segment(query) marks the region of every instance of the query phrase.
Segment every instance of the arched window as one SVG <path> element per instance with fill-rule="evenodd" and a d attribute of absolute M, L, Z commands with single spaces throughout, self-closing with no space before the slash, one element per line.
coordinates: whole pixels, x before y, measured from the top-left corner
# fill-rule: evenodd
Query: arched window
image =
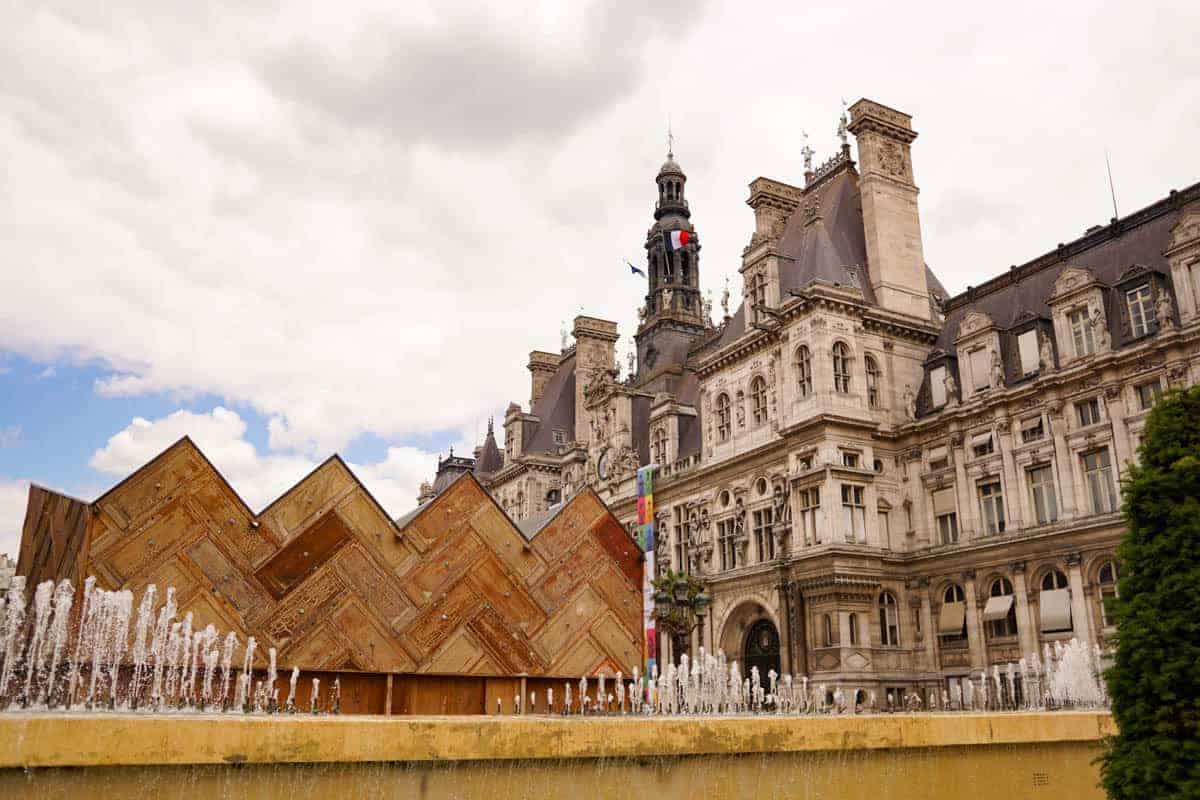
<path fill-rule="evenodd" d="M 748 289 L 748 296 L 751 306 L 753 320 L 758 321 L 762 319 L 762 313 L 758 307 L 765 307 L 766 303 L 766 291 L 767 279 L 764 272 L 760 271 L 755 273 L 750 277 Z"/>
<path fill-rule="evenodd" d="M 898 621 L 898 607 L 895 598 L 892 594 L 885 592 L 879 596 L 879 614 L 881 642 L 882 646 L 896 646 L 900 645 Z"/>
<path fill-rule="evenodd" d="M 992 637 L 1005 637 L 1016 636 L 1018 632 L 1013 587 L 1011 582 L 1006 578 L 1001 577 L 993 581 L 990 588 L 989 599 L 984 612 L 984 619 L 987 625 L 988 634 Z"/>
<path fill-rule="evenodd" d="M 967 637 L 965 593 L 962 587 L 956 584 L 952 584 L 945 589 L 943 596 L 943 602 L 938 621 L 938 634 L 944 642 L 964 642 Z"/>
<path fill-rule="evenodd" d="M 716 398 L 716 411 L 718 434 L 719 441 L 723 442 L 729 439 L 731 432 L 731 404 L 729 396 L 723 393 Z"/>
<path fill-rule="evenodd" d="M 755 424 L 762 424 L 768 420 L 767 389 L 765 380 L 760 376 L 756 376 L 751 383 L 751 397 L 753 413 L 753 417 Z"/>
<path fill-rule="evenodd" d="M 1115 624 L 1108 604 L 1111 599 L 1118 597 L 1117 568 L 1113 562 L 1109 561 L 1102 564 L 1098 572 L 1097 579 L 1099 587 L 1101 623 L 1105 628 Z"/>
<path fill-rule="evenodd" d="M 866 379 L 868 406 L 875 409 L 879 406 L 880 392 L 880 371 L 876 361 L 871 355 L 864 356 Z"/>
<path fill-rule="evenodd" d="M 652 458 L 654 462 L 660 465 L 665 465 L 668 459 L 667 442 L 667 438 L 666 431 L 660 427 L 654 430 L 651 439 L 651 448 Z"/>
<path fill-rule="evenodd" d="M 1042 579 L 1039 605 L 1042 633 L 1069 631 L 1073 629 L 1073 624 L 1070 593 L 1068 579 L 1061 571 L 1056 569 L 1047 573 Z"/>
<path fill-rule="evenodd" d="M 835 390 L 840 393 L 850 393 L 850 363 L 849 350 L 846 344 L 842 342 L 837 342 L 833 345 L 832 352 Z"/>
<path fill-rule="evenodd" d="M 852 613 L 848 615 L 849 638 L 849 642 L 851 645 L 855 645 L 859 643 L 857 614 Z"/>
<path fill-rule="evenodd" d="M 799 394 L 802 397 L 808 397 L 813 391 L 811 358 L 808 346 L 802 345 L 797 349 L 795 359 L 797 379 Z"/>
<path fill-rule="evenodd" d="M 548 506 L 552 506 L 558 504 L 561 498 L 560 489 L 552 488 L 547 492 L 546 501 Z"/>
<path fill-rule="evenodd" d="M 823 620 L 824 646 L 828 647 L 835 646 L 835 640 L 831 614 L 824 614 Z"/>
<path fill-rule="evenodd" d="M 1042 584 L 1043 591 L 1047 591 L 1065 589 L 1069 588 L 1069 582 L 1065 575 L 1059 570 L 1052 570 L 1043 577 Z"/>

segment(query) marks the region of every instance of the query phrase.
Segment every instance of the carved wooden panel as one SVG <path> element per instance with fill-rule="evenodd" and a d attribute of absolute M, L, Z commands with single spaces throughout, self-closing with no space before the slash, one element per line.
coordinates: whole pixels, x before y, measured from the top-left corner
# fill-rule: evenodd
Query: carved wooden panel
<path fill-rule="evenodd" d="M 641 653 L 641 554 L 621 525 L 590 490 L 570 500 L 529 540 L 470 475 L 460 478 L 401 528 L 391 521 L 339 458 L 330 459 L 256 516 L 189 440 L 183 439 L 91 505 L 34 488 L 21 553 L 21 572 L 82 582 L 82 575 L 95 574 L 103 587 L 132 589 L 137 601 L 152 582 L 163 600 L 167 586 L 174 586 L 181 613 L 191 611 L 195 628 L 210 625 L 257 639 L 260 659 L 276 647 L 280 668 L 479 674 L 576 675 L 603 669 L 631 674 Z"/>

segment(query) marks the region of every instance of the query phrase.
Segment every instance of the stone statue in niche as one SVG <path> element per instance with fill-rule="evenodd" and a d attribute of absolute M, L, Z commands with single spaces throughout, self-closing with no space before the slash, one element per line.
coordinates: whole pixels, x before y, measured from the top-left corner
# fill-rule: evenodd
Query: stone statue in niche
<path fill-rule="evenodd" d="M 916 419 L 916 397 L 913 391 L 911 384 L 906 384 L 903 396 L 903 400 L 906 418 L 911 421 Z"/>
<path fill-rule="evenodd" d="M 674 290 L 670 288 L 665 288 L 662 293 L 663 295 L 663 311 L 669 311 L 673 309 Z"/>
<path fill-rule="evenodd" d="M 991 352 L 991 362 L 990 371 L 992 388 L 1000 388 L 1004 386 L 1004 370 L 1002 360 L 998 350 L 993 349 Z"/>
<path fill-rule="evenodd" d="M 1173 303 L 1169 295 L 1165 289 L 1160 289 L 1158 295 L 1155 308 L 1155 313 L 1159 331 L 1168 330 L 1174 326 L 1174 312 Z"/>
<path fill-rule="evenodd" d="M 632 378 L 636 373 L 636 353 L 632 348 L 627 354 L 627 362 L 628 376 Z"/>
<path fill-rule="evenodd" d="M 1039 333 L 1039 354 L 1040 370 L 1045 373 L 1050 372 L 1054 370 L 1054 359 L 1052 345 L 1049 336 L 1043 333 Z"/>
<path fill-rule="evenodd" d="M 729 318 L 730 291 L 729 284 L 729 278 L 726 276 L 725 284 L 722 295 L 721 304 L 724 318 Z"/>
<path fill-rule="evenodd" d="M 736 415 L 737 423 L 739 428 L 745 426 L 744 392 L 739 391 L 737 396 L 736 411 Z"/>
<path fill-rule="evenodd" d="M 1097 306 L 1091 310 L 1090 323 L 1092 326 L 1095 338 L 1097 349 L 1101 351 L 1105 351 L 1111 349 L 1111 338 L 1106 317 L 1101 307 Z"/>
<path fill-rule="evenodd" d="M 957 383 L 951 372 L 947 369 L 943 383 L 945 388 L 946 402 L 948 407 L 956 405 L 958 401 L 958 388 Z"/>

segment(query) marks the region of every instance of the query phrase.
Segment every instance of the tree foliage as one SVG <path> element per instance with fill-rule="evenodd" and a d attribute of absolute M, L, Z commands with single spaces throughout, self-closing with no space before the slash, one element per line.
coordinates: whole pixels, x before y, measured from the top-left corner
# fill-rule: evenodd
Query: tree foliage
<path fill-rule="evenodd" d="M 1148 417 L 1138 463 L 1129 467 L 1123 486 L 1123 510 L 1129 529 L 1117 552 L 1119 568 L 1118 598 L 1110 604 L 1117 626 L 1115 662 L 1106 674 L 1114 717 L 1119 729 L 1101 760 L 1103 784 L 1112 800 L 1193 800 L 1200 797 L 1200 390 L 1200 386 L 1167 395 Z"/>

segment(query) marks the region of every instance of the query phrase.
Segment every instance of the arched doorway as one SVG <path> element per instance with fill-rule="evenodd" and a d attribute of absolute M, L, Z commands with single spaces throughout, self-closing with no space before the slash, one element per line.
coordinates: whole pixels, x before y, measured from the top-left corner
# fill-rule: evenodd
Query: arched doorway
<path fill-rule="evenodd" d="M 749 677 L 753 667 L 757 667 L 762 685 L 769 688 L 768 673 L 773 669 L 777 675 L 781 673 L 780 648 L 779 634 L 774 625 L 769 619 L 763 618 L 753 623 L 747 631 L 743 649 L 745 669 L 744 676 Z"/>

